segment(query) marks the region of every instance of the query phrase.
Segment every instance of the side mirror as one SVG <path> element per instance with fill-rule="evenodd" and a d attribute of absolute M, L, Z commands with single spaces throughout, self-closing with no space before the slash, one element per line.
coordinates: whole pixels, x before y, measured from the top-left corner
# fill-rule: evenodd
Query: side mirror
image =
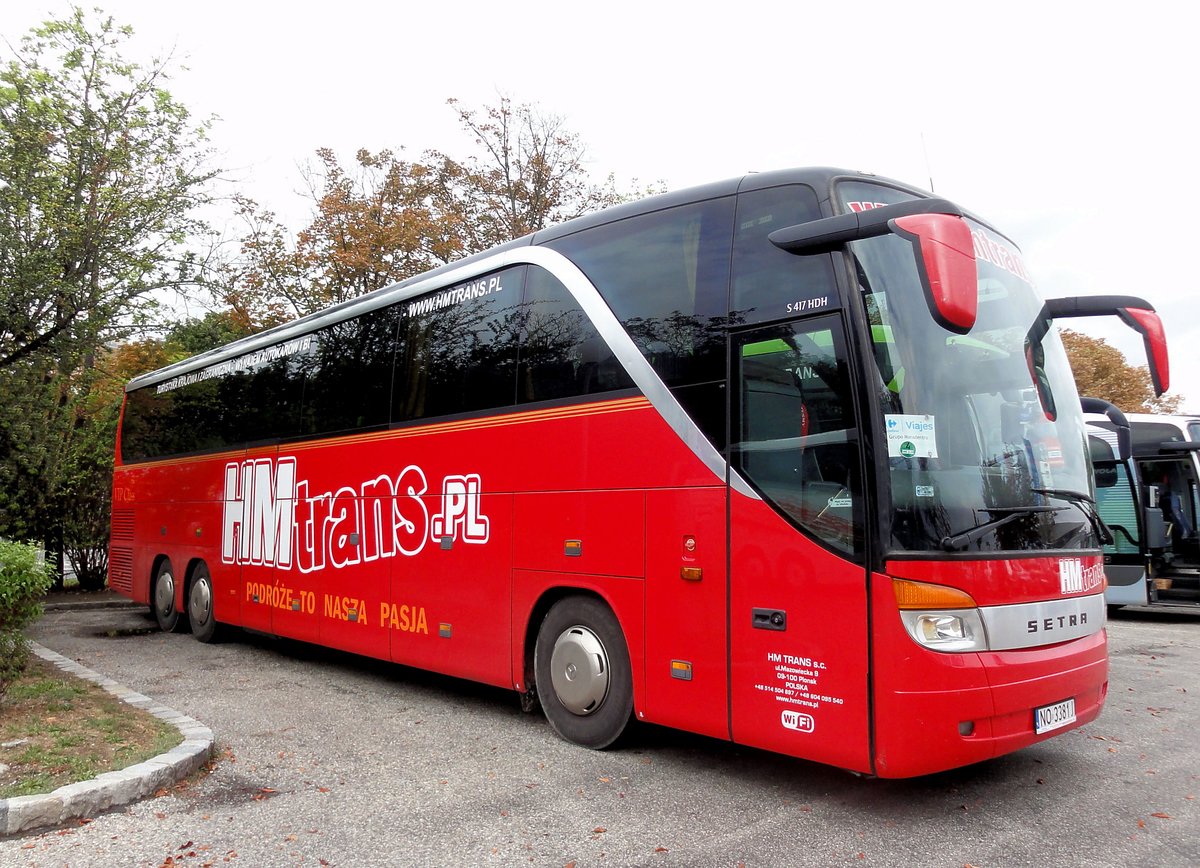
<path fill-rule="evenodd" d="M 1165 334 L 1161 321 L 1151 304 L 1140 298 L 1128 296 L 1082 296 L 1047 300 L 1026 336 L 1026 353 L 1032 345 L 1039 346 L 1053 319 L 1093 316 L 1116 316 L 1143 336 L 1152 382 L 1156 395 L 1161 396 L 1169 387 L 1169 364 Z"/>
<path fill-rule="evenodd" d="M 978 279 L 974 244 L 969 227 L 957 206 L 942 199 L 918 199 L 818 220 L 783 228 L 769 234 L 767 240 L 781 249 L 801 256 L 827 252 L 847 242 L 890 234 L 906 239 L 912 244 L 930 314 L 944 329 L 964 335 L 975 325 L 978 307 Z"/>
<path fill-rule="evenodd" d="M 969 226 L 963 218 L 944 214 L 924 214 L 896 218 L 888 222 L 894 233 L 911 241 L 922 269 L 922 284 L 931 315 L 944 329 L 961 334 L 967 334 L 975 324 L 978 310 L 978 276 L 974 245 Z"/>
<path fill-rule="evenodd" d="M 1117 312 L 1118 316 L 1128 325 L 1142 335 L 1153 385 L 1156 396 L 1161 396 L 1169 387 L 1169 362 L 1165 334 L 1161 320 L 1152 307 L 1147 305 L 1143 308 L 1125 308 Z"/>

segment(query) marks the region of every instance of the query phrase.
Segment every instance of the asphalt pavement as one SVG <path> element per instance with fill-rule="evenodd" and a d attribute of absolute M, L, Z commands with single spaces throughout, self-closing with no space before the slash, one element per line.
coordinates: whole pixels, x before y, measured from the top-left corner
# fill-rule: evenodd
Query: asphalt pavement
<path fill-rule="evenodd" d="M 36 641 L 212 727 L 219 757 L 213 771 L 161 795 L 65 828 L 0 840 L 0 865 L 225 866 L 358 865 L 681 865 L 1164 866 L 1200 865 L 1200 612 L 1130 611 L 1119 613 L 1109 624 L 1112 670 L 1108 706 L 1096 722 L 1009 757 L 909 782 L 862 779 L 839 770 L 664 729 L 642 726 L 621 749 L 592 753 L 559 740 L 539 714 L 522 714 L 515 694 L 306 645 L 243 633 L 220 645 L 202 645 L 186 635 L 158 633 L 142 610 L 125 607 L 52 610 L 32 631 Z"/>

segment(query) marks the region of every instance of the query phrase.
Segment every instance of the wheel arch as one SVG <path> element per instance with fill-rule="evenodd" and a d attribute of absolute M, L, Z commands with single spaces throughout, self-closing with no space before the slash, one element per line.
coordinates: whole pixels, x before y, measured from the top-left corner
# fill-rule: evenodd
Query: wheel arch
<path fill-rule="evenodd" d="M 522 643 L 523 668 L 522 672 L 526 693 L 535 686 L 534 663 L 534 651 L 540 626 L 550 609 L 560 600 L 576 596 L 589 597 L 602 603 L 615 612 L 611 602 L 600 593 L 593 589 L 567 585 L 561 585 L 546 589 L 535 602 L 525 625 Z M 630 640 L 625 636 L 626 647 Z M 626 631 L 622 629 L 623 636 Z"/>
<path fill-rule="evenodd" d="M 574 596 L 591 598 L 605 605 L 614 615 L 620 627 L 632 669 L 634 714 L 640 718 L 644 707 L 644 586 L 642 580 L 622 577 L 538 573 L 516 569 L 514 579 L 513 618 L 513 667 L 514 687 L 524 695 L 531 696 L 536 683 L 533 671 L 535 646 L 540 625 L 553 605 L 563 599 Z"/>
<path fill-rule="evenodd" d="M 186 595 L 190 590 L 191 584 L 195 576 L 198 567 L 203 566 L 208 569 L 211 578 L 211 572 L 205 559 L 201 557 L 194 557 L 189 560 L 185 571 L 184 594 L 183 599 L 186 599 Z"/>

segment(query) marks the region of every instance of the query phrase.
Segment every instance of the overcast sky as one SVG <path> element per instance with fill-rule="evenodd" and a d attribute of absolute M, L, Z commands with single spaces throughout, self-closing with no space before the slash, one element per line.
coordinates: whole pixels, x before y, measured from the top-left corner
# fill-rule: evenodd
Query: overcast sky
<path fill-rule="evenodd" d="M 100 7 L 136 30 L 138 58 L 172 51 L 189 69 L 177 73 L 171 90 L 197 114 L 220 116 L 212 137 L 233 188 L 286 215 L 303 216 L 298 167 L 325 145 L 348 157 L 359 147 L 464 152 L 468 145 L 445 101 L 450 96 L 474 106 L 495 102 L 500 92 L 559 116 L 587 143 L 597 177 L 615 172 L 620 186 L 660 181 L 673 189 L 761 170 L 804 165 L 831 165 L 881 174 L 933 189 L 994 223 L 1022 247 L 1044 295 L 1131 294 L 1149 299 L 1164 318 L 1171 348 L 1173 392 L 1186 395 L 1185 408 L 1200 413 L 1200 280 L 1189 266 L 1198 253 L 1190 218 L 1200 197 L 1196 168 L 1199 8 L 1186 3 L 928 2 L 666 2 L 372 3 L 349 0 L 326 4 L 208 1 L 106 0 Z M 7 0 L 0 8 L 0 34 L 13 44 L 34 24 L 68 9 L 60 0 Z M 1111 341 L 1137 365 L 1144 361 L 1140 340 L 1117 323 L 1079 319 L 1071 326 Z"/>

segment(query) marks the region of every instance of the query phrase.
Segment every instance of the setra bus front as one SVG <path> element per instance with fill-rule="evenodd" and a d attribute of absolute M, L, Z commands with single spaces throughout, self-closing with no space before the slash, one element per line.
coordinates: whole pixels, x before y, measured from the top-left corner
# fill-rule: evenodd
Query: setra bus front
<path fill-rule="evenodd" d="M 887 778 L 926 774 L 999 756 L 1093 720 L 1101 711 L 1108 685 L 1102 541 L 1108 534 L 1096 512 L 1084 421 L 1065 351 L 1048 322 L 1056 315 L 1114 313 L 1144 333 L 1164 389 L 1166 374 L 1161 328 L 1149 305 L 1131 297 L 1069 306 L 1040 299 L 1012 242 L 951 206 L 875 181 L 848 179 L 833 187 L 844 215 L 775 232 L 771 242 L 799 257 L 843 252 L 849 265 L 842 315 L 800 319 L 731 336 L 734 394 L 730 511 L 732 646 L 731 720 L 734 740 L 809 757 Z M 866 624 L 837 610 L 855 588 L 862 588 Z M 781 529 L 780 517 L 820 543 L 821 551 L 793 540 Z M 739 580 L 739 564 L 761 578 Z"/>

